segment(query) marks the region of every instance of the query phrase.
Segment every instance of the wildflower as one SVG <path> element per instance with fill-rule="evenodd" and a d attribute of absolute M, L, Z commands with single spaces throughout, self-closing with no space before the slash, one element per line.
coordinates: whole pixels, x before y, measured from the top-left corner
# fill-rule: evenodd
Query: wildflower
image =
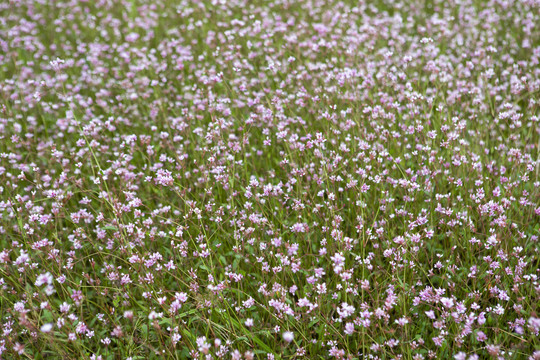
<path fill-rule="evenodd" d="M 478 331 L 476 335 L 476 337 L 477 341 L 482 342 L 488 339 L 487 338 L 487 337 L 485 333 L 481 331 Z"/>
<path fill-rule="evenodd" d="M 48 272 L 38 276 L 35 282 L 35 286 L 41 287 L 43 284 L 51 285 L 53 281 L 53 276 Z"/>
<path fill-rule="evenodd" d="M 345 326 L 345 331 L 344 329 L 345 334 L 350 335 L 354 332 L 354 324 L 349 322 Z"/>
<path fill-rule="evenodd" d="M 41 326 L 41 331 L 45 333 L 47 333 L 51 331 L 53 327 L 53 324 L 51 323 L 47 323 Z"/>
<path fill-rule="evenodd" d="M 453 307 L 454 303 L 453 299 L 444 297 L 442 299 L 441 297 L 441 302 L 446 308 L 450 308 Z"/>
<path fill-rule="evenodd" d="M 289 343 L 293 341 L 294 339 L 294 334 L 292 333 L 293 332 L 287 331 L 283 333 L 283 339 L 287 342 Z"/>

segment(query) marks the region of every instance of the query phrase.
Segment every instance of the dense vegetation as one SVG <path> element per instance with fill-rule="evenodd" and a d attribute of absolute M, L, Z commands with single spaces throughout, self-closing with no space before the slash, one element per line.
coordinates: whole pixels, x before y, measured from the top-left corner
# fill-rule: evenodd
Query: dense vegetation
<path fill-rule="evenodd" d="M 402 1 L 250 0 L 4 0 L 0 6 L 0 358 L 11 359 L 411 359 L 540 359 L 540 245 L 540 2 L 536 0 L 406 0 Z"/>

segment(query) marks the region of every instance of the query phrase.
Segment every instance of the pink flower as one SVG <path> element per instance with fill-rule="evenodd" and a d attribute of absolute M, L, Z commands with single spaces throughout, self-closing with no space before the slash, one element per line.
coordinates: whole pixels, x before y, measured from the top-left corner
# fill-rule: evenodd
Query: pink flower
<path fill-rule="evenodd" d="M 487 338 L 487 337 L 485 333 L 481 331 L 478 331 L 476 335 L 476 337 L 477 341 L 482 342 L 488 339 Z"/>
<path fill-rule="evenodd" d="M 294 339 L 294 334 L 292 333 L 293 332 L 287 331 L 283 333 L 283 339 L 287 342 L 289 343 L 293 341 Z"/>

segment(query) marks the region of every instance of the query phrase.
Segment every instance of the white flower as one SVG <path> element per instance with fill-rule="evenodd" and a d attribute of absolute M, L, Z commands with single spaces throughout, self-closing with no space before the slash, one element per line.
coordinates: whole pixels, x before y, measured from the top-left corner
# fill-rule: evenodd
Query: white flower
<path fill-rule="evenodd" d="M 163 315 L 163 313 L 158 313 L 154 311 L 153 311 L 149 314 L 148 319 L 150 320 L 154 320 L 162 317 Z"/>
<path fill-rule="evenodd" d="M 41 331 L 45 333 L 49 333 L 52 329 L 53 328 L 53 324 L 51 323 L 47 323 L 41 326 Z"/>
<path fill-rule="evenodd" d="M 293 332 L 287 331 L 283 333 L 283 339 L 287 342 L 289 343 L 293 341 L 294 339 L 294 334 L 292 333 Z"/>

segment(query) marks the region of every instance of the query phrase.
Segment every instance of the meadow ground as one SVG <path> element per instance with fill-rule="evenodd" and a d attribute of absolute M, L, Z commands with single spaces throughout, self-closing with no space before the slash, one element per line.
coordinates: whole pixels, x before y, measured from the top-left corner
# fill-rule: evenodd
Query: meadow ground
<path fill-rule="evenodd" d="M 5 0 L 0 2 L 0 353 L 2 359 L 435 359 L 540 359 L 540 176 L 540 2 L 536 0 L 385 0 L 363 1 L 313 0 Z"/>

